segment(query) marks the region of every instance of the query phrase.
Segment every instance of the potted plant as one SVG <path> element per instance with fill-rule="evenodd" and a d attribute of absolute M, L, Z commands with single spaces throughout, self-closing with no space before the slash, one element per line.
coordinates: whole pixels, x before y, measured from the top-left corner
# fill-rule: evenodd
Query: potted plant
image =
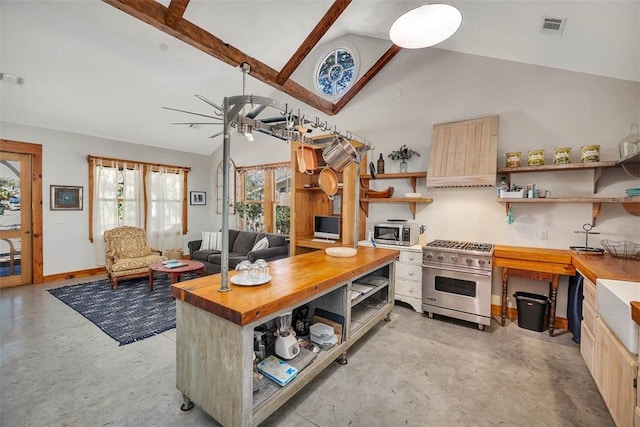
<path fill-rule="evenodd" d="M 391 160 L 401 160 L 400 165 L 400 173 L 407 173 L 408 167 L 407 160 L 411 159 L 413 155 L 420 156 L 419 153 L 409 148 L 405 145 L 402 145 L 399 149 L 391 152 L 388 156 Z"/>

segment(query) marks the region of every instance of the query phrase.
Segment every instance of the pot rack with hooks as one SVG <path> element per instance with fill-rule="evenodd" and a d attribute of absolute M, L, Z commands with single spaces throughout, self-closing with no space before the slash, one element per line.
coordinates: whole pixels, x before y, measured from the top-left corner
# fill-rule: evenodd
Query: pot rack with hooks
<path fill-rule="evenodd" d="M 249 138 L 254 131 L 266 134 L 284 141 L 299 140 L 313 146 L 325 146 L 328 142 L 320 143 L 305 135 L 314 129 L 319 129 L 323 132 L 329 132 L 337 137 L 345 138 L 354 148 L 360 157 L 372 147 L 367 140 L 348 131 L 343 131 L 316 116 L 302 114 L 299 109 L 295 110 L 290 104 L 280 102 L 271 98 L 253 95 L 245 95 L 246 76 L 250 71 L 250 67 L 247 63 L 243 63 L 239 66 L 243 74 L 243 94 L 224 98 L 221 106 L 200 95 L 194 95 L 199 99 L 214 109 L 213 115 L 193 112 L 167 107 L 162 108 L 207 118 L 215 121 L 208 123 L 174 123 L 184 125 L 204 124 L 223 125 L 222 131 L 210 136 L 210 139 L 223 134 L 223 156 L 222 163 L 223 171 L 222 200 L 228 200 L 229 192 L 230 135 L 232 127 Z M 218 292 L 227 292 L 231 290 L 228 283 L 229 253 L 228 249 L 229 207 L 227 203 L 222 203 L 222 214 L 221 286 Z M 262 118 L 257 117 L 268 109 L 272 109 L 280 113 L 274 116 Z M 356 164 L 358 176 L 360 167 L 359 160 Z M 250 106 L 249 112 L 245 112 L 247 106 Z M 359 229 L 356 223 L 355 231 Z"/>

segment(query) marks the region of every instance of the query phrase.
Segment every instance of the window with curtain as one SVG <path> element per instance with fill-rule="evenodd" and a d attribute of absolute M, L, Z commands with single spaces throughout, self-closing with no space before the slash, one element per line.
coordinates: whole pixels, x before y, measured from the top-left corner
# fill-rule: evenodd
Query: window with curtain
<path fill-rule="evenodd" d="M 239 201 L 236 205 L 236 212 L 238 220 L 238 228 L 244 230 L 263 231 L 288 235 L 290 227 L 290 215 L 289 200 L 291 181 L 290 162 L 275 163 L 236 168 L 237 176 L 237 187 L 236 191 Z"/>
<path fill-rule="evenodd" d="M 160 165 L 117 159 L 88 156 L 89 164 L 89 236 L 94 245 L 96 261 L 98 265 L 104 265 L 104 245 L 103 234 L 106 230 L 126 225 L 146 228 L 148 242 L 150 246 L 163 251 L 182 246 L 182 235 L 186 233 L 187 225 L 186 193 L 188 168 L 168 165 Z"/>

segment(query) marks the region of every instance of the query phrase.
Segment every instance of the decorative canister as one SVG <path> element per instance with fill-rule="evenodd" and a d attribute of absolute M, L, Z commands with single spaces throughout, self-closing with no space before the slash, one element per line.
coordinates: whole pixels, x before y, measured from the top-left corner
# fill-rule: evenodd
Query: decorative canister
<path fill-rule="evenodd" d="M 544 165 L 544 150 L 540 149 L 536 150 L 530 150 L 528 153 L 528 166 L 533 166 Z"/>
<path fill-rule="evenodd" d="M 517 167 L 521 166 L 521 152 L 507 152 L 506 155 L 506 167 Z"/>
<path fill-rule="evenodd" d="M 571 163 L 571 151 L 572 151 L 570 147 L 562 147 L 558 148 L 555 148 L 553 152 L 554 153 L 553 158 L 553 164 L 567 164 Z"/>
<path fill-rule="evenodd" d="M 587 145 L 581 147 L 581 152 L 580 163 L 600 162 L 600 145 Z"/>

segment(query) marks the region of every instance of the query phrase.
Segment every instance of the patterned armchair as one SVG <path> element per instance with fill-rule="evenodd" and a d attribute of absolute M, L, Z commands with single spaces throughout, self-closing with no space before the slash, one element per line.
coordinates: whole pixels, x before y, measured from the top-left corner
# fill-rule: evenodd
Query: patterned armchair
<path fill-rule="evenodd" d="M 161 255 L 160 251 L 150 248 L 147 244 L 145 230 L 141 228 L 128 226 L 122 226 L 104 232 L 106 267 L 109 280 L 113 282 L 113 289 L 117 289 L 119 279 L 124 278 L 139 277 L 148 275 L 150 264 L 166 260 L 167 258 Z"/>

